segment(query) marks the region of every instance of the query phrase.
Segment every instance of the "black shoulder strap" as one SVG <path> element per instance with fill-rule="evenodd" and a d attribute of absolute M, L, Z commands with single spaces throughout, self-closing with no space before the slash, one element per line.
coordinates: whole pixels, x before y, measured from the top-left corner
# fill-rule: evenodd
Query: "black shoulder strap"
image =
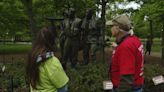
<path fill-rule="evenodd" d="M 122 43 L 126 38 L 130 36 L 130 34 L 126 34 L 126 35 L 122 37 L 120 41 L 117 41 L 117 43 L 118 45 Z"/>

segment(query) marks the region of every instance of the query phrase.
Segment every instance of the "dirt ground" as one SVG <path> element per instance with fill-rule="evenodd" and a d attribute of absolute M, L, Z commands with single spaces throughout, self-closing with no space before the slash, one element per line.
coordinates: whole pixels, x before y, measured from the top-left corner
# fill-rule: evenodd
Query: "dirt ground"
<path fill-rule="evenodd" d="M 6 55 L 0 55 L 0 63 L 4 63 L 2 62 L 7 63 L 14 63 L 16 61 L 27 61 L 27 59 L 28 55 L 26 54 L 10 54 Z M 112 53 L 110 49 L 109 48 L 105 48 L 105 53 L 103 56 L 103 52 L 102 51 L 98 51 L 96 55 L 97 57 L 97 61 L 101 61 L 110 62 L 111 60 L 111 55 Z M 159 64 L 161 62 L 161 58 L 156 56 L 145 56 L 145 61 L 146 63 L 155 64 Z M 78 57 L 78 62 L 80 62 L 80 64 L 83 60 L 82 50 L 81 52 L 80 50 Z M 55 55 L 60 58 L 60 54 L 58 51 Z M 103 58 L 104 57 L 104 60 Z"/>

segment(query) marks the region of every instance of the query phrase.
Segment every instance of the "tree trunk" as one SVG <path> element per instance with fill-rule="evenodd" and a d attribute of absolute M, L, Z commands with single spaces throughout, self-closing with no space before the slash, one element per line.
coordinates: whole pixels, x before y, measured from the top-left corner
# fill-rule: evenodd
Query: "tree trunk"
<path fill-rule="evenodd" d="M 106 12 L 106 6 L 107 0 L 101 0 L 102 2 L 101 1 L 102 8 L 101 15 L 102 25 L 102 29 L 103 43 L 103 49 L 102 47 L 103 55 L 103 62 L 105 60 L 104 53 L 106 52 L 104 52 L 105 38 L 105 28 L 106 20 L 105 16 Z"/>
<path fill-rule="evenodd" d="M 101 17 L 103 24 L 102 26 L 104 31 L 105 28 L 105 24 L 106 20 L 105 19 L 106 7 L 106 1 L 104 0 L 102 0 L 102 10 Z"/>
<path fill-rule="evenodd" d="M 162 30 L 162 59 L 161 59 L 163 66 L 164 64 L 164 15 L 163 13 L 162 18 L 163 27 Z"/>
<path fill-rule="evenodd" d="M 29 18 L 30 24 L 30 28 L 32 37 L 32 41 L 34 41 L 36 36 L 36 29 L 37 29 L 34 17 L 32 4 L 32 0 L 21 0 L 25 7 L 27 11 L 27 14 Z"/>
<path fill-rule="evenodd" d="M 153 34 L 153 24 L 152 26 L 153 21 L 152 20 L 148 20 L 150 21 L 150 37 L 152 42 L 154 37 Z"/>

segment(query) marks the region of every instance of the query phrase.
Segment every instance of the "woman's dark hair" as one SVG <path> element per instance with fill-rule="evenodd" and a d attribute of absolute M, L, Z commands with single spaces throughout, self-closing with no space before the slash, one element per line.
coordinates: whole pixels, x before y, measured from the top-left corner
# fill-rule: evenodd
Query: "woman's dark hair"
<path fill-rule="evenodd" d="M 55 38 L 55 30 L 51 30 L 53 29 L 49 27 L 45 27 L 41 29 L 38 33 L 36 39 L 33 44 L 31 53 L 30 54 L 28 58 L 27 67 L 26 65 L 26 70 L 27 78 L 30 83 L 32 87 L 32 88 L 36 89 L 36 85 L 39 81 L 39 67 L 40 63 L 44 62 L 45 60 L 42 61 L 38 63 L 37 61 L 36 63 L 36 60 L 38 56 L 39 55 L 43 55 L 47 52 L 50 51 L 54 52 Z"/>

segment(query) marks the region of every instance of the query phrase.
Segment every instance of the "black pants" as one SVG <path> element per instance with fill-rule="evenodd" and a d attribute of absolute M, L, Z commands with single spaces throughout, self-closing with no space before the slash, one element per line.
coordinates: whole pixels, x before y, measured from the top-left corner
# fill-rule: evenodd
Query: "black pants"
<path fill-rule="evenodd" d="M 146 55 L 148 51 L 148 55 L 152 54 L 151 53 L 151 49 L 146 49 L 145 54 Z"/>

